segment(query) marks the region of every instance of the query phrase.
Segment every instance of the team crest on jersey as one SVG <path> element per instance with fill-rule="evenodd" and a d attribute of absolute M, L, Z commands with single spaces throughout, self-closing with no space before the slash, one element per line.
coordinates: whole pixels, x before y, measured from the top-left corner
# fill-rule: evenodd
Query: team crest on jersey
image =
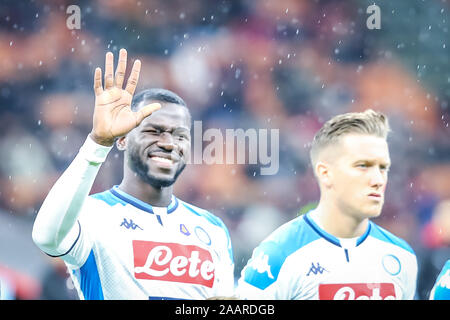
<path fill-rule="evenodd" d="M 196 226 L 194 229 L 195 234 L 200 241 L 208 246 L 211 245 L 211 239 L 209 235 L 204 229 L 199 226 Z"/>
<path fill-rule="evenodd" d="M 395 255 L 390 254 L 386 255 L 382 258 L 382 263 L 384 270 L 388 273 L 393 276 L 395 276 L 399 274 L 401 270 L 401 265 L 400 261 Z"/>
<path fill-rule="evenodd" d="M 176 243 L 165 243 L 149 241 L 133 240 L 134 270 L 134 275 L 136 279 L 156 280 L 196 284 L 202 285 L 210 288 L 213 286 L 215 275 L 215 266 L 209 251 L 194 245 L 184 245 Z"/>

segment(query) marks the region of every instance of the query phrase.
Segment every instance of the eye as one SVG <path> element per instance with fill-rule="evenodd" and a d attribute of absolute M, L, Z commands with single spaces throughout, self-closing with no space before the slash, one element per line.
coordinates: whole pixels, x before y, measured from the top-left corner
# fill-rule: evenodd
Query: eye
<path fill-rule="evenodd" d="M 174 132 L 174 136 L 177 140 L 182 141 L 189 140 L 189 135 L 183 132 Z"/>
<path fill-rule="evenodd" d="M 188 136 L 184 135 L 181 135 L 177 136 L 178 139 L 182 141 L 187 140 L 188 140 Z"/>
<path fill-rule="evenodd" d="M 355 165 L 360 168 L 367 168 L 368 167 L 367 164 L 363 163 Z"/>
<path fill-rule="evenodd" d="M 158 135 L 162 132 L 160 130 L 156 129 L 147 129 L 149 130 L 144 130 L 145 133 L 154 134 L 154 135 Z"/>

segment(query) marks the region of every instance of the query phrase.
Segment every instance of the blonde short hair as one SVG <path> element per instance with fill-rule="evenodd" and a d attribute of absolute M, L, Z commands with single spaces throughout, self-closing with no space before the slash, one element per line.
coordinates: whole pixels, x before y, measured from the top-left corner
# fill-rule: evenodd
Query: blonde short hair
<path fill-rule="evenodd" d="M 326 122 L 316 134 L 312 142 L 310 152 L 310 157 L 313 167 L 315 166 L 320 151 L 326 147 L 336 143 L 342 135 L 354 133 L 359 134 L 365 134 L 372 135 L 386 139 L 390 129 L 387 117 L 383 114 L 370 109 L 363 112 L 356 112 L 341 114 L 334 117 Z"/>

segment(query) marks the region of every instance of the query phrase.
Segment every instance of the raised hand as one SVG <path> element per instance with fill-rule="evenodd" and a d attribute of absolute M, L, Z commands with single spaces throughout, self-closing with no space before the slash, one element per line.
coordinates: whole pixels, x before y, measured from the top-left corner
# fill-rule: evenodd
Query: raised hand
<path fill-rule="evenodd" d="M 95 106 L 93 120 L 93 128 L 90 135 L 93 140 L 98 143 L 107 146 L 113 145 L 115 139 L 126 134 L 139 125 L 141 121 L 162 106 L 158 103 L 153 103 L 140 108 L 137 112 L 131 111 L 131 103 L 138 81 L 140 72 L 141 64 L 140 60 L 135 60 L 129 77 L 125 89 L 122 89 L 124 81 L 127 61 L 127 50 L 121 49 L 119 53 L 119 59 L 117 68 L 113 77 L 114 63 L 114 58 L 112 52 L 107 52 L 105 60 L 105 75 L 104 77 L 105 87 L 102 86 L 102 72 L 100 67 L 95 68 L 94 80 Z"/>

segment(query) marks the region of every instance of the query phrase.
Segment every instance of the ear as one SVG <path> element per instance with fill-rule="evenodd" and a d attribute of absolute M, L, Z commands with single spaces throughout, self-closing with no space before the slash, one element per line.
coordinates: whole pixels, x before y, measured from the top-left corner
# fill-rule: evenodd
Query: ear
<path fill-rule="evenodd" d="M 117 149 L 121 151 L 125 151 L 126 150 L 127 142 L 127 136 L 123 136 L 118 139 L 117 139 L 116 143 Z"/>
<path fill-rule="evenodd" d="M 332 178 L 330 164 L 327 163 L 322 161 L 318 161 L 315 167 L 315 172 L 320 184 L 328 188 L 331 187 L 332 183 Z"/>

